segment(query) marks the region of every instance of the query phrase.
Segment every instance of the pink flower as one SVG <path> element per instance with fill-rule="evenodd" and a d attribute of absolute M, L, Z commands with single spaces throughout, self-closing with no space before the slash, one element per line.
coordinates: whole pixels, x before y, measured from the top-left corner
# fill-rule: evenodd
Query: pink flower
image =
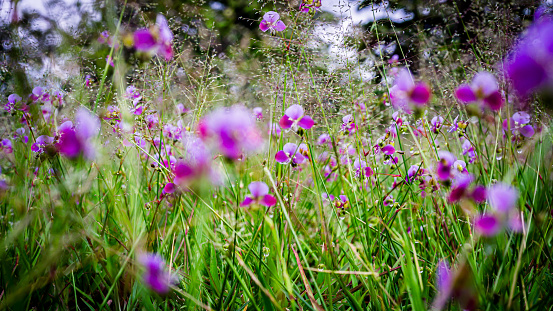
<path fill-rule="evenodd" d="M 487 196 L 488 202 L 491 208 L 499 213 L 506 214 L 510 212 L 516 208 L 518 199 L 518 191 L 514 188 L 506 184 L 499 183 L 490 187 L 487 192 Z"/>
<path fill-rule="evenodd" d="M 304 162 L 305 158 L 300 151 L 300 148 L 296 144 L 292 143 L 288 143 L 284 145 L 283 150 L 278 151 L 275 155 L 275 158 L 277 162 L 284 164 L 292 163 L 292 165 L 300 164 Z M 306 149 L 306 147 L 303 143 L 302 145 L 304 145 Z"/>
<path fill-rule="evenodd" d="M 252 113 L 243 106 L 236 105 L 230 108 L 220 108 L 212 112 L 201 120 L 198 128 L 201 139 L 215 146 L 218 151 L 228 158 L 235 160 L 239 158 L 243 152 L 253 152 L 258 150 L 263 144 L 261 134 L 255 125 L 255 121 L 252 117 Z"/>
<path fill-rule="evenodd" d="M 321 6 L 321 0 L 302 0 L 302 3 L 301 3 L 299 8 L 301 12 L 307 13 L 311 11 L 311 10 L 315 11 L 319 11 Z"/>
<path fill-rule="evenodd" d="M 502 229 L 502 225 L 500 219 L 496 215 L 492 214 L 484 214 L 477 217 L 474 221 L 474 226 L 476 231 L 482 235 L 487 237 L 491 237 L 497 235 L 500 231 Z"/>
<path fill-rule="evenodd" d="M 273 196 L 268 194 L 269 192 L 269 187 L 263 182 L 259 181 L 257 182 L 253 182 L 247 187 L 250 191 L 251 195 L 246 197 L 240 206 L 244 207 L 253 204 L 260 204 L 264 206 L 268 207 L 272 206 L 276 204 L 276 200 Z"/>
<path fill-rule="evenodd" d="M 472 103 L 474 102 L 482 104 L 497 112 L 502 106 L 504 101 L 499 90 L 499 86 L 494 76 L 490 73 L 485 71 L 481 71 L 474 76 L 471 85 L 463 84 L 458 87 L 455 92 L 457 99 L 464 103 Z"/>
<path fill-rule="evenodd" d="M 451 153 L 447 151 L 440 150 L 441 151 L 438 151 L 439 162 L 438 160 L 437 174 L 439 179 L 443 181 L 447 180 L 451 177 L 452 173 L 452 169 L 455 162 L 457 160 L 455 156 Z"/>
<path fill-rule="evenodd" d="M 280 119 L 279 124 L 283 129 L 295 128 L 298 126 L 304 129 L 309 129 L 313 127 L 314 123 L 313 119 L 310 116 L 304 115 L 304 110 L 300 105 L 294 104 L 285 110 L 284 116 Z"/>
<path fill-rule="evenodd" d="M 270 12 L 265 13 L 259 27 L 264 33 L 268 30 L 270 30 L 272 34 L 276 31 L 283 31 L 286 29 L 286 25 L 280 20 L 280 18 L 279 14 L 273 11 L 268 11 Z"/>
<path fill-rule="evenodd" d="M 510 125 L 508 120 L 504 120 L 503 124 L 503 128 L 506 132 L 510 126 L 512 134 L 516 136 L 521 135 L 528 138 L 533 136 L 535 132 L 533 128 L 530 124 L 530 115 L 525 112 L 521 111 L 513 114 L 512 118 L 510 120 Z"/>
<path fill-rule="evenodd" d="M 6 138 L 6 139 L 1 140 L 0 145 L 0 150 L 4 151 L 6 153 L 12 153 L 13 151 L 12 143 L 11 140 Z"/>
<path fill-rule="evenodd" d="M 69 124 L 60 126 L 59 140 L 56 144 L 58 151 L 63 155 L 69 158 L 75 158 L 82 154 L 89 160 L 95 157 L 95 148 L 91 141 L 100 131 L 100 121 L 97 116 L 94 115 L 84 108 L 80 108 L 76 114 L 76 126 L 72 127 L 69 121 Z"/>
<path fill-rule="evenodd" d="M 253 114 L 256 118 L 260 120 L 261 119 L 263 118 L 262 108 L 260 107 L 255 107 L 253 110 Z"/>
<path fill-rule="evenodd" d="M 398 74 L 390 91 L 390 99 L 393 106 L 396 110 L 402 110 L 410 113 L 412 104 L 413 105 L 421 107 L 427 104 L 431 97 L 431 91 L 429 87 L 426 83 L 422 82 L 415 83 L 408 69 L 403 68 Z"/>
<path fill-rule="evenodd" d="M 152 53 L 162 56 L 168 61 L 173 57 L 172 42 L 173 38 L 173 34 L 168 25 L 167 21 L 163 15 L 158 14 L 156 20 L 156 25 L 148 29 L 141 29 L 134 32 L 134 46 L 137 51 Z"/>

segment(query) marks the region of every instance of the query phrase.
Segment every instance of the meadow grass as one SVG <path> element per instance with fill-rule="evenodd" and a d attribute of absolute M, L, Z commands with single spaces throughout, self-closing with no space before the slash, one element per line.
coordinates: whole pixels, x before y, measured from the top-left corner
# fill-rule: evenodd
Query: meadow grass
<path fill-rule="evenodd" d="M 399 62 L 388 63 L 389 56 L 381 51 L 372 60 L 375 79 L 368 81 L 356 77 L 356 69 L 363 61 L 359 55 L 332 73 L 322 68 L 328 57 L 306 43 L 313 34 L 312 16 L 291 10 L 286 13 L 287 31 L 265 34 L 257 59 L 242 62 L 216 55 L 209 46 L 197 56 L 176 42 L 172 60 L 156 56 L 136 68 L 124 61 L 122 49 L 110 48 L 115 67 L 106 64 L 90 86 L 80 77 L 71 77 L 72 89 L 64 95 L 64 105 L 53 103 L 56 113 L 48 120 L 40 111 L 41 99 L 27 100 L 29 109 L 8 114 L 3 136 L 12 139 L 13 151 L 2 150 L 2 176 L 7 186 L 1 193 L 0 250 L 0 309 L 125 310 L 141 309 L 272 310 L 366 310 L 460 308 L 546 310 L 553 304 L 551 204 L 553 196 L 550 120 L 537 96 L 525 110 L 531 114 L 535 135 L 524 139 L 502 125 L 521 107 L 500 68 L 508 47 L 488 48 L 483 40 L 475 40 L 468 51 L 443 42 L 424 29 L 418 29 L 420 60 L 414 81 L 427 81 L 433 95 L 428 104 L 401 115 L 402 122 L 393 119 L 390 93 L 399 70 L 408 62 L 399 50 Z M 263 108 L 263 118 L 254 121 L 264 146 L 236 157 L 226 156 L 217 142 L 202 138 L 210 149 L 209 170 L 179 184 L 171 157 L 187 159 L 191 152 L 184 136 L 200 133 L 199 124 L 217 108 L 238 105 Z M 519 193 L 513 213 L 522 219 L 517 230 L 503 229 L 487 237 L 474 227 L 480 213 L 494 213 L 488 201 L 476 202 L 467 194 L 454 203 L 449 199 L 456 178 L 438 179 L 442 151 L 448 151 L 466 163 L 467 174 L 473 175 L 472 185 L 511 185 Z M 101 135 L 92 139 L 96 156 L 65 157 L 55 142 L 36 153 L 30 147 L 40 135 L 56 136 L 64 116 L 70 119 L 79 105 L 101 117 Z M 453 95 L 457 87 L 483 69 L 495 74 L 506 102 L 498 111 L 459 103 Z M 158 294 L 143 276 L 147 267 L 138 258 L 146 253 L 155 253 L 165 260 L 167 272 L 173 276 L 168 293 Z M 298 103 L 316 122 L 311 129 L 282 129 L 278 135 L 268 135 L 268 123 L 278 123 L 288 107 Z M 277 203 L 269 207 L 258 204 L 242 207 L 251 182 L 265 182 Z M 303 164 L 279 164 L 274 155 L 288 143 L 305 144 Z M 130 84 L 139 90 L 144 113 L 132 114 L 136 106 L 125 92 Z M 449 284 L 440 286 L 436 276 L 441 262 L 450 263 Z M 13 137 L 16 129 L 24 126 L 29 143 Z M 163 126 L 176 124 L 181 120 L 181 138 Z M 369 32 L 379 40 L 384 36 L 377 22 Z M 344 130 L 342 117 L 350 115 L 355 127 Z M 474 159 L 462 149 L 465 138 L 474 149 Z M 355 166 L 356 158 L 372 169 L 372 175 Z M 433 130 L 432 117 L 443 116 L 442 125 Z M 176 192 L 163 192 L 168 182 L 178 184 Z M 396 151 L 389 157 L 381 148 L 391 144 Z M 440 295 L 450 297 L 443 306 L 435 307 Z M 317 137 L 328 132 L 330 141 L 320 144 Z M 188 111 L 182 114 L 175 106 L 182 102 Z M 152 124 L 148 116 L 159 115 L 159 124 Z M 411 166 L 416 166 L 415 177 L 409 177 Z M 451 133 L 447 130 L 460 122 L 461 126 Z M 108 106 L 119 107 L 114 116 Z M 111 32 L 118 39 L 120 27 Z M 233 120 L 216 120 L 227 125 Z M 202 165 L 192 161 L 193 169 Z"/>

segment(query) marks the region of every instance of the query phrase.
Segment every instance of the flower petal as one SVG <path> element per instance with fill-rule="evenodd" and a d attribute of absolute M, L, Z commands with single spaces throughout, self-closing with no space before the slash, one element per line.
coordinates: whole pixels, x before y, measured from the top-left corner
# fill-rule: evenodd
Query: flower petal
<path fill-rule="evenodd" d="M 503 213 L 507 213 L 515 208 L 518 200 L 518 191 L 514 188 L 506 184 L 500 184 L 502 183 L 493 185 L 488 191 L 487 196 L 488 202 L 493 209 L 499 212 Z"/>
<path fill-rule="evenodd" d="M 265 205 L 263 206 L 269 207 L 275 205 L 277 201 L 276 200 L 272 195 L 266 194 L 260 202 L 260 204 Z"/>
<path fill-rule="evenodd" d="M 422 83 L 417 83 L 416 85 L 413 89 L 410 96 L 412 101 L 419 106 L 424 105 L 430 100 L 431 96 L 431 91 L 429 87 L 429 86 L 424 83 L 420 82 Z"/>
<path fill-rule="evenodd" d="M 455 97 L 460 101 L 464 103 L 468 103 L 476 101 L 476 96 L 471 87 L 466 84 L 463 84 L 457 88 L 455 92 Z"/>
<path fill-rule="evenodd" d="M 148 51 L 154 48 L 156 44 L 156 41 L 154 37 L 151 33 L 149 29 L 141 29 L 134 32 L 134 46 L 136 50 L 141 51 Z"/>
<path fill-rule="evenodd" d="M 280 127 L 284 129 L 288 129 L 292 127 L 293 123 L 293 121 L 289 116 L 285 115 L 279 120 L 279 123 Z"/>
<path fill-rule="evenodd" d="M 282 151 L 278 151 L 275 155 L 275 160 L 280 163 L 285 163 L 289 161 L 290 160 L 286 153 L 285 152 L 281 150 Z"/>
<path fill-rule="evenodd" d="M 484 236 L 490 237 L 494 236 L 498 234 L 501 228 L 501 224 L 497 217 L 493 215 L 489 214 L 485 214 L 476 218 L 474 223 L 474 227 L 477 232 Z"/>
<path fill-rule="evenodd" d="M 286 29 L 286 25 L 280 20 L 279 20 L 274 27 L 275 30 L 278 31 L 284 31 Z"/>
<path fill-rule="evenodd" d="M 264 182 L 258 181 L 256 182 L 252 182 L 248 187 L 249 190 L 253 197 L 254 198 L 260 198 L 264 196 L 269 193 L 269 188 Z"/>
<path fill-rule="evenodd" d="M 299 126 L 304 129 L 308 129 L 312 128 L 315 123 L 313 119 L 309 116 L 305 115 L 299 120 L 298 125 Z"/>
<path fill-rule="evenodd" d="M 277 22 L 280 18 L 280 17 L 278 13 L 273 11 L 268 11 L 270 12 L 265 13 L 262 19 L 268 23 L 273 24 Z"/>
<path fill-rule="evenodd" d="M 497 111 L 503 106 L 504 100 L 499 91 L 495 91 L 488 96 L 484 98 L 484 103 L 492 110 Z"/>
<path fill-rule="evenodd" d="M 522 135 L 528 138 L 533 136 L 534 134 L 534 130 L 532 126 L 530 125 L 526 125 L 519 130 L 521 134 Z"/>
<path fill-rule="evenodd" d="M 285 115 L 287 115 L 290 119 L 294 120 L 294 121 L 299 119 L 303 116 L 304 112 L 303 107 L 297 104 L 293 104 L 295 105 L 292 105 L 285 110 Z"/>
<path fill-rule="evenodd" d="M 243 202 L 240 203 L 240 207 L 243 207 L 251 205 L 253 201 L 252 198 L 248 197 L 246 197 Z"/>
<path fill-rule="evenodd" d="M 261 31 L 265 32 L 270 28 L 265 20 L 262 20 L 260 23 L 259 27 Z"/>

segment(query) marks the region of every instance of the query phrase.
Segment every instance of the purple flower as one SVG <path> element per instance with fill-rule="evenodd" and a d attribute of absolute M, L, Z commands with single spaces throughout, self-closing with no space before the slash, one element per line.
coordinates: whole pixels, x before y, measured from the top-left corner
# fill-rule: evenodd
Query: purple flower
<path fill-rule="evenodd" d="M 343 117 L 343 120 L 342 118 L 343 123 L 341 127 L 342 131 L 346 132 L 346 133 L 350 134 L 355 132 L 357 128 L 356 124 L 354 123 L 354 119 L 352 115 L 351 114 Z"/>
<path fill-rule="evenodd" d="M 294 104 L 285 110 L 284 116 L 280 119 L 279 124 L 283 129 L 288 129 L 293 127 L 295 128 L 298 126 L 304 129 L 309 129 L 314 126 L 314 121 L 310 116 L 304 115 L 304 110 L 300 105 Z"/>
<path fill-rule="evenodd" d="M 259 27 L 264 33 L 268 30 L 270 30 L 272 34 L 276 31 L 283 31 L 286 29 L 286 25 L 280 20 L 280 18 L 279 14 L 273 11 L 268 11 L 270 12 L 265 13 Z"/>
<path fill-rule="evenodd" d="M 260 107 L 255 107 L 253 110 L 253 115 L 259 120 L 263 118 L 262 108 Z"/>
<path fill-rule="evenodd" d="M 444 120 L 441 116 L 436 116 L 431 120 L 432 130 L 434 133 L 438 133 L 443 124 Z"/>
<path fill-rule="evenodd" d="M 456 157 L 451 153 L 447 151 L 440 150 L 439 152 L 438 150 L 438 158 L 439 158 L 437 170 L 437 174 L 439 179 L 443 181 L 448 180 L 451 176 L 452 172 L 451 170 L 456 160 Z"/>
<path fill-rule="evenodd" d="M 389 144 L 388 144 L 381 148 L 381 152 L 382 152 L 387 155 L 393 155 L 395 152 L 396 151 L 393 145 Z"/>
<path fill-rule="evenodd" d="M 487 237 L 491 237 L 497 235 L 501 231 L 502 227 L 501 221 L 498 217 L 493 214 L 484 214 L 475 218 L 474 223 L 475 230 L 482 235 Z"/>
<path fill-rule="evenodd" d="M 525 97 L 534 91 L 538 91 L 553 83 L 551 75 L 551 58 L 553 55 L 553 40 L 551 35 L 553 32 L 553 19 L 549 16 L 544 16 L 532 25 L 526 34 L 512 52 L 506 59 L 505 73 L 510 80 L 515 90 L 520 96 Z"/>
<path fill-rule="evenodd" d="M 7 139 L 3 139 L 0 143 L 0 149 L 6 153 L 12 153 L 13 151 L 12 143 L 10 139 L 6 138 Z"/>
<path fill-rule="evenodd" d="M 168 25 L 167 21 L 163 15 L 158 14 L 156 20 L 156 25 L 148 29 L 141 29 L 134 32 L 134 46 L 137 51 L 152 53 L 162 56 L 168 61 L 173 57 L 172 42 L 173 38 L 173 34 Z"/>
<path fill-rule="evenodd" d="M 463 103 L 474 103 L 472 102 L 482 103 L 486 106 L 495 111 L 499 110 L 503 104 L 503 98 L 499 90 L 499 86 L 494 76 L 490 73 L 485 71 L 481 71 L 474 76 L 471 85 L 463 84 L 458 87 L 455 92 L 455 96 Z"/>
<path fill-rule="evenodd" d="M 480 203 L 485 201 L 487 196 L 487 192 L 486 187 L 485 187 L 481 185 L 477 185 L 477 187 L 476 185 L 472 191 L 471 196 L 471 197 L 475 202 Z"/>
<path fill-rule="evenodd" d="M 318 145 L 330 145 L 331 143 L 331 138 L 329 134 L 323 133 L 325 134 L 322 134 L 318 137 L 317 142 Z"/>
<path fill-rule="evenodd" d="M 302 3 L 301 3 L 299 8 L 301 12 L 307 13 L 311 11 L 311 10 L 318 11 L 320 10 L 321 4 L 321 0 L 302 0 Z"/>
<path fill-rule="evenodd" d="M 39 154 L 43 152 L 45 147 L 48 145 L 52 144 L 54 142 L 54 138 L 46 135 L 42 135 L 38 137 L 37 138 L 34 144 L 32 144 L 31 149 L 34 152 Z"/>
<path fill-rule="evenodd" d="M 447 261 L 445 260 L 440 260 L 437 267 L 436 276 L 436 285 L 438 294 L 434 303 L 434 309 L 442 309 L 450 298 L 452 294 L 453 288 L 453 282 L 454 280 L 452 272 Z"/>
<path fill-rule="evenodd" d="M 177 281 L 176 277 L 167 271 L 165 262 L 162 257 L 156 254 L 148 253 L 139 256 L 139 261 L 145 269 L 143 276 L 142 274 L 142 279 L 146 287 L 161 295 L 168 293 L 171 285 L 173 285 Z"/>
<path fill-rule="evenodd" d="M 467 173 L 465 174 L 461 174 L 457 175 L 453 181 L 451 191 L 448 198 L 449 202 L 455 202 L 459 201 L 462 197 L 464 197 L 467 191 L 468 186 L 469 186 L 473 179 L 471 175 Z"/>
<path fill-rule="evenodd" d="M 253 182 L 247 187 L 250 191 L 251 195 L 246 197 L 240 205 L 242 207 L 251 205 L 252 204 L 260 204 L 264 206 L 268 207 L 272 206 L 276 204 L 276 200 L 273 196 L 268 194 L 269 192 L 269 187 L 263 182 L 259 181 L 257 182 Z"/>
<path fill-rule="evenodd" d="M 500 213 L 505 214 L 510 212 L 515 209 L 517 204 L 518 198 L 518 191 L 514 188 L 506 184 L 499 183 L 490 187 L 487 192 L 487 199 L 489 204 L 492 209 Z"/>
<path fill-rule="evenodd" d="M 106 62 L 112 67 L 114 68 L 115 66 L 113 60 L 114 59 L 110 56 L 112 55 L 108 55 L 106 58 Z"/>
<path fill-rule="evenodd" d="M 19 95 L 15 94 L 12 94 L 8 96 L 8 102 L 5 106 L 4 108 L 7 112 L 11 112 L 16 104 L 20 102 L 22 99 Z"/>
<path fill-rule="evenodd" d="M 456 160 L 453 165 L 454 169 L 454 173 L 455 175 L 467 173 L 466 164 L 464 161 L 460 160 Z"/>
<path fill-rule="evenodd" d="M 165 195 L 171 194 L 175 192 L 177 188 L 175 184 L 171 182 L 170 182 L 165 185 L 163 191 L 162 189 L 162 194 Z"/>
<path fill-rule="evenodd" d="M 212 143 L 225 157 L 235 160 L 244 152 L 253 152 L 259 149 L 263 143 L 261 135 L 255 125 L 255 121 L 252 117 L 252 113 L 243 106 L 236 105 L 230 108 L 220 108 L 212 112 L 201 120 L 198 129 L 202 140 Z"/>
<path fill-rule="evenodd" d="M 408 69 L 403 68 L 398 74 L 390 91 L 390 99 L 393 106 L 396 110 L 402 110 L 409 113 L 413 104 L 416 106 L 421 107 L 427 104 L 431 97 L 431 89 L 423 82 L 415 83 Z"/>
<path fill-rule="evenodd" d="M 275 155 L 275 158 L 277 162 L 284 164 L 292 163 L 293 165 L 302 163 L 305 161 L 305 157 L 301 154 L 300 149 L 296 144 L 292 143 L 288 143 L 284 145 L 283 150 L 278 151 Z"/>
<path fill-rule="evenodd" d="M 463 155 L 465 155 L 469 157 L 469 163 L 473 163 L 476 159 L 476 155 L 475 150 L 473 146 L 468 139 L 465 139 L 462 145 L 463 153 Z"/>
<path fill-rule="evenodd" d="M 82 154 L 89 160 L 94 158 L 95 154 L 95 148 L 91 141 L 93 137 L 99 133 L 100 129 L 100 121 L 97 116 L 94 115 L 84 108 L 80 108 L 76 114 L 76 127 L 66 126 L 60 126 L 59 140 L 56 144 L 58 151 L 63 155 L 69 158 L 75 158 Z"/>
<path fill-rule="evenodd" d="M 517 112 L 513 114 L 512 118 L 510 120 L 510 125 L 512 134 L 516 136 L 520 134 L 521 135 L 528 138 L 533 136 L 535 132 L 533 128 L 530 124 L 530 116 L 528 113 L 521 111 L 522 112 Z M 504 120 L 503 125 L 503 130 L 507 131 L 509 127 L 509 120 Z"/>
<path fill-rule="evenodd" d="M 353 168 L 355 169 L 355 177 L 364 176 L 371 177 L 374 173 L 372 169 L 368 166 L 367 165 L 365 161 L 358 157 L 359 158 L 356 158 L 353 164 Z"/>
<path fill-rule="evenodd" d="M 176 105 L 177 111 L 181 114 L 186 114 L 189 110 L 181 103 L 180 103 Z"/>

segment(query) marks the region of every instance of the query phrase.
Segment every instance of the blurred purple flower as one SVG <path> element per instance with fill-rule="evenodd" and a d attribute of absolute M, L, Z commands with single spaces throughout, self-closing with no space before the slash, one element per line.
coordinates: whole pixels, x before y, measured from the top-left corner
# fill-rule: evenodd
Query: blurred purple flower
<path fill-rule="evenodd" d="M 253 115 L 259 120 L 263 118 L 262 108 L 260 107 L 256 107 L 254 108 L 253 109 Z"/>
<path fill-rule="evenodd" d="M 95 155 L 95 149 L 93 143 L 90 141 L 100 132 L 100 119 L 84 108 L 80 108 L 77 112 L 75 117 L 76 123 L 75 127 L 65 126 L 60 128 L 59 139 L 56 145 L 59 153 L 69 158 L 75 158 L 82 154 L 89 160 L 93 159 Z"/>
<path fill-rule="evenodd" d="M 167 61 L 173 57 L 172 42 L 173 38 L 173 34 L 168 25 L 167 21 L 163 15 L 158 14 L 156 20 L 156 25 L 148 29 L 140 29 L 134 32 L 134 46 L 137 51 L 152 53 L 162 56 Z"/>
<path fill-rule="evenodd" d="M 310 116 L 304 115 L 304 110 L 300 105 L 294 104 L 287 108 L 283 117 L 280 119 L 279 124 L 283 129 L 295 128 L 298 126 L 304 129 L 309 129 L 314 126 L 314 121 Z"/>
<path fill-rule="evenodd" d="M 264 206 L 269 207 L 275 205 L 277 201 L 273 196 L 268 194 L 269 192 L 269 187 L 263 182 L 259 181 L 257 182 L 253 182 L 247 187 L 250 191 L 251 195 L 246 197 L 240 206 L 244 207 L 253 204 L 260 204 Z"/>
<path fill-rule="evenodd" d="M 0 143 L 0 150 L 4 151 L 6 153 L 13 153 L 13 149 L 11 140 L 7 138 L 4 138 Z"/>
<path fill-rule="evenodd" d="M 467 139 L 465 139 L 462 145 L 463 153 L 463 155 L 465 155 L 469 157 L 469 163 L 473 163 L 476 159 L 476 153 L 474 148 L 470 141 Z"/>
<path fill-rule="evenodd" d="M 286 25 L 280 20 L 280 18 L 279 14 L 273 11 L 268 11 L 270 12 L 265 13 L 259 27 L 261 31 L 265 32 L 268 30 L 270 30 L 272 34 L 276 31 L 283 31 L 286 29 Z"/>
<path fill-rule="evenodd" d="M 341 126 L 342 131 L 343 131 L 349 134 L 355 133 L 355 132 L 357 129 L 357 127 L 355 123 L 354 122 L 354 117 L 350 114 L 345 116 L 342 118 L 343 123 Z"/>
<path fill-rule="evenodd" d="M 281 132 L 281 129 L 278 123 L 269 123 L 269 129 L 268 134 L 276 137 L 280 136 Z"/>
<path fill-rule="evenodd" d="M 447 151 L 440 150 L 439 152 L 438 150 L 438 158 L 439 158 L 437 170 L 437 174 L 439 179 L 443 181 L 447 180 L 451 177 L 452 173 L 452 168 L 456 160 L 456 157 L 451 153 Z"/>
<path fill-rule="evenodd" d="M 487 199 L 489 204 L 492 209 L 500 213 L 505 214 L 509 213 L 516 208 L 518 199 L 518 191 L 511 186 L 502 183 L 498 183 L 490 187 L 487 192 Z"/>
<path fill-rule="evenodd" d="M 462 198 L 466 195 L 469 186 L 473 180 L 472 176 L 470 174 L 466 173 L 464 174 L 458 174 L 454 179 L 452 184 L 451 191 L 449 195 L 448 200 L 450 203 L 459 201 Z"/>
<path fill-rule="evenodd" d="M 331 138 L 329 134 L 323 133 L 318 137 L 317 142 L 318 145 L 331 145 Z"/>
<path fill-rule="evenodd" d="M 145 254 L 141 254 L 139 257 L 139 261 L 144 268 L 144 274 L 141 276 L 145 286 L 157 293 L 163 295 L 168 293 L 170 289 L 170 286 L 177 282 L 176 276 L 175 276 L 168 272 L 165 262 L 162 257 L 156 254 L 149 253 Z"/>
<path fill-rule="evenodd" d="M 476 231 L 482 235 L 487 237 L 491 237 L 497 235 L 501 231 L 502 227 L 501 222 L 496 215 L 492 214 L 482 214 L 484 215 L 477 216 L 474 221 L 474 226 Z"/>
<path fill-rule="evenodd" d="M 492 110 L 497 111 L 501 108 L 504 102 L 503 98 L 499 90 L 499 86 L 494 76 L 490 73 L 485 71 L 481 71 L 474 76 L 471 85 L 463 84 L 458 87 L 455 92 L 457 99 L 464 103 L 472 103 L 474 102 L 483 104 Z"/>
<path fill-rule="evenodd" d="M 251 111 L 242 106 L 236 105 L 229 108 L 220 108 L 210 113 L 200 121 L 198 128 L 201 139 L 207 142 L 211 142 L 223 155 L 230 159 L 236 160 L 241 156 L 243 152 L 252 152 L 256 151 L 261 147 L 263 143 L 261 135 L 255 124 Z"/>
<path fill-rule="evenodd" d="M 506 59 L 505 73 L 510 80 L 515 90 L 520 96 L 525 97 L 535 91 L 544 90 L 553 84 L 551 60 L 553 56 L 553 18 L 549 16 L 542 16 L 529 28 L 526 34 Z"/>
<path fill-rule="evenodd" d="M 413 104 L 418 107 L 422 107 L 428 103 L 431 97 L 431 91 L 428 85 L 423 82 L 419 82 L 415 83 L 413 77 L 407 68 L 403 68 L 398 74 L 390 91 L 390 99 L 393 106 L 397 110 L 402 110 L 409 113 Z"/>

